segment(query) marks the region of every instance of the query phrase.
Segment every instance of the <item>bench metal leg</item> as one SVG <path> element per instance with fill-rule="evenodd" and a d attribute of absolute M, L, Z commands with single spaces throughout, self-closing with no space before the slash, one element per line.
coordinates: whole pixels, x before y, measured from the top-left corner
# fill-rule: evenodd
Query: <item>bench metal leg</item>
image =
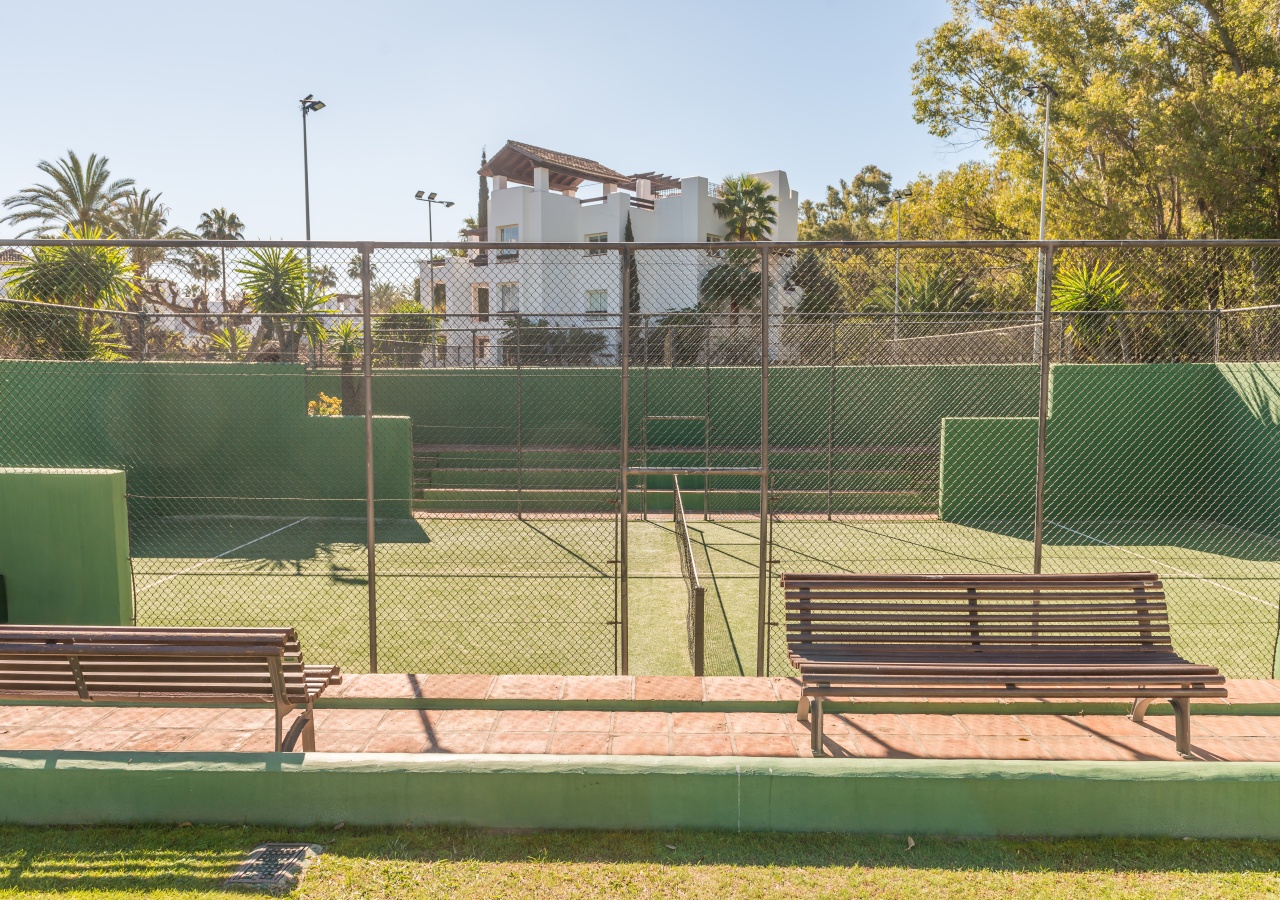
<path fill-rule="evenodd" d="M 823 741 L 823 701 L 820 696 L 812 698 L 811 749 L 815 758 L 824 756 Z"/>
<path fill-rule="evenodd" d="M 1176 750 L 1185 758 L 1192 758 L 1190 739 L 1190 710 L 1191 698 L 1186 697 L 1171 698 L 1170 702 L 1175 711 L 1176 731 Z"/>
<path fill-rule="evenodd" d="M 283 744 L 283 718 L 288 710 L 277 706 L 275 710 L 275 730 L 274 739 L 275 737 L 274 748 L 275 752 L 282 752 Z"/>
<path fill-rule="evenodd" d="M 314 727 L 314 711 L 310 703 L 306 709 L 301 712 L 290 728 L 284 739 L 282 748 L 283 752 L 291 752 L 295 749 L 298 739 L 302 739 L 304 752 L 315 752 Z"/>
<path fill-rule="evenodd" d="M 1142 724 L 1146 713 L 1155 698 L 1139 698 L 1134 700 L 1129 717 L 1135 724 Z"/>
<path fill-rule="evenodd" d="M 797 718 L 799 722 L 805 722 L 809 719 L 810 698 L 802 694 L 799 700 L 797 712 Z"/>

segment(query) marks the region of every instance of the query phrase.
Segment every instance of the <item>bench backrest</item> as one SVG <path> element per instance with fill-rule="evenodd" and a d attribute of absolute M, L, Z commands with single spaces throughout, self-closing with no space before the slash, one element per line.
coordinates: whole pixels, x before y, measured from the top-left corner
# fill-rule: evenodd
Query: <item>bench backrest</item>
<path fill-rule="evenodd" d="M 1163 585 L 1156 574 L 1148 572 L 1059 575 L 943 575 L 787 574 L 782 577 L 786 600 L 786 631 L 789 651 L 802 656 L 854 654 L 873 648 L 878 655 L 899 648 L 916 652 L 926 644 L 930 652 L 985 653 L 1008 651 L 1046 656 L 1084 646 L 1112 648 L 1124 652 L 1146 649 L 1167 651 L 1171 646 Z"/>
<path fill-rule="evenodd" d="M 156 700 L 169 699 L 300 703 L 306 700 L 307 690 L 300 646 L 295 632 L 289 628 L 145 628 L 78 626 L 0 626 L 0 697 L 12 699 L 30 698 L 98 700 Z"/>

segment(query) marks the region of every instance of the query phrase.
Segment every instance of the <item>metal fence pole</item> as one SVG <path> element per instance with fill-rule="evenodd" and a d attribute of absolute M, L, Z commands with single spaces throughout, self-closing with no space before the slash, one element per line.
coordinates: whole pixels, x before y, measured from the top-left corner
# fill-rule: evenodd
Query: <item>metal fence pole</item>
<path fill-rule="evenodd" d="M 1040 249 L 1040 267 L 1043 274 L 1041 282 L 1039 337 L 1036 343 L 1040 358 L 1040 382 L 1036 460 L 1034 543 L 1034 573 L 1039 574 L 1042 570 L 1045 493 L 1046 449 L 1048 405 L 1049 398 L 1051 305 L 1048 294 L 1053 280 L 1053 258 L 1054 244 L 1045 244 Z"/>
<path fill-rule="evenodd" d="M 516 449 L 517 459 L 517 518 L 523 520 L 523 445 L 522 422 L 522 360 L 523 350 L 521 330 L 521 319 L 518 314 L 515 318 L 516 359 L 516 433 L 517 445 Z"/>
<path fill-rule="evenodd" d="M 759 572 L 757 625 L 756 676 L 765 675 L 769 589 L 769 453 L 769 421 L 768 388 L 770 343 L 769 338 L 769 247 L 762 247 L 760 251 L 761 269 L 761 338 L 760 342 L 761 360 L 761 388 L 760 392 L 761 414 Z"/>
<path fill-rule="evenodd" d="M 140 350 L 139 361 L 146 361 L 148 357 L 147 342 L 147 327 L 148 317 L 145 311 L 140 314 L 138 322 Z"/>
<path fill-rule="evenodd" d="M 377 636 L 375 500 L 373 442 L 372 363 L 373 350 L 371 312 L 371 244 L 365 243 L 359 247 L 362 297 L 363 345 L 363 379 L 365 434 L 366 505 L 367 577 L 369 656 L 369 669 L 371 673 L 378 673 Z"/>
<path fill-rule="evenodd" d="M 833 315 L 831 325 L 831 355 L 829 377 L 829 403 L 827 453 L 827 520 L 831 520 L 833 516 L 833 487 L 835 412 L 835 388 L 837 361 L 837 328 L 838 318 Z"/>
<path fill-rule="evenodd" d="M 620 341 L 620 466 L 619 533 L 620 551 L 618 556 L 619 590 L 619 619 L 620 671 L 622 675 L 629 675 L 628 582 L 628 528 L 629 510 L 628 483 L 629 451 L 629 365 L 631 326 L 630 293 L 630 268 L 633 249 L 628 246 L 621 251 L 621 281 L 622 285 L 620 309 L 622 325 Z"/>

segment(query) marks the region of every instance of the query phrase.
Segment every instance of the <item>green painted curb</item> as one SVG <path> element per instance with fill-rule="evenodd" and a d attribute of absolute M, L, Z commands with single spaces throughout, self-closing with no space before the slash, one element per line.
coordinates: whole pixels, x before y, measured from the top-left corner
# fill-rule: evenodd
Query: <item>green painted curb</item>
<path fill-rule="evenodd" d="M 190 822 L 308 826 L 337 824 L 384 825 L 463 824 L 482 827 L 523 828 L 691 829 L 989 835 L 1149 835 L 1280 838 L 1280 765 L 1258 763 L 955 761 L 643 757 L 460 756 L 345 754 L 86 753 L 17 751 L 0 753 L 0 822 L 23 824 L 152 823 Z"/>

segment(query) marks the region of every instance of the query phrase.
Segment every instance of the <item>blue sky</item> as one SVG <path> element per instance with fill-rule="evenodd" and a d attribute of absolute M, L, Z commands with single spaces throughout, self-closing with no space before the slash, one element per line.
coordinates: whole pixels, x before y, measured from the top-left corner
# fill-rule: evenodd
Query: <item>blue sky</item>
<path fill-rule="evenodd" d="M 110 156 L 112 172 L 163 193 L 174 224 L 193 227 L 200 211 L 226 205 L 246 221 L 248 238 L 301 238 L 304 231 L 299 98 L 311 92 L 329 105 L 309 120 L 314 239 L 426 240 L 426 206 L 411 200 L 415 189 L 433 190 L 459 204 L 436 218 L 436 239 L 450 239 L 475 204 L 480 147 L 495 151 L 508 137 L 588 157 L 625 172 L 653 170 L 718 179 L 728 173 L 784 168 L 803 198 L 821 198 L 825 186 L 872 161 L 903 178 L 954 166 L 980 150 L 954 151 L 912 121 L 910 68 L 917 43 L 949 15 L 946 0 L 753 2 L 598 2 L 349 2 L 90 3 L 73 1 L 6 5 L 3 18 L 7 35 L 54 33 L 56 48 L 43 41 L 4 40 L 5 70 L 28 77 L 6 90 L 0 138 L 0 197 L 35 182 L 37 160 L 59 158 L 67 148 Z M 14 236 L 14 227 L 0 224 L 0 236 Z"/>

